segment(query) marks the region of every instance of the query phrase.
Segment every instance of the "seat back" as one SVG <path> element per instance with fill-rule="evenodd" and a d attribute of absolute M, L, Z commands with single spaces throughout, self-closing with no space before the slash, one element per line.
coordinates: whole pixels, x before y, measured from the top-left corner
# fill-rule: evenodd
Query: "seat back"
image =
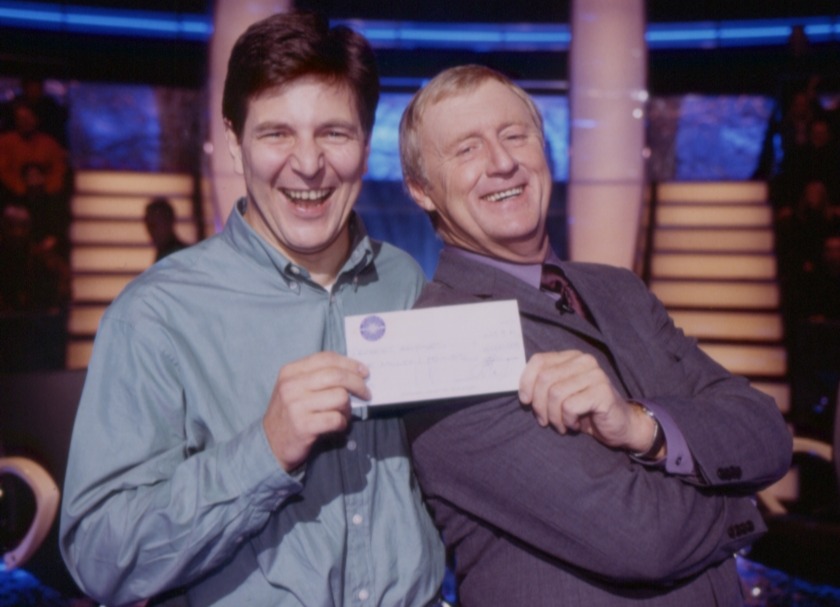
<path fill-rule="evenodd" d="M 11 474 L 19 478 L 28 486 L 35 496 L 35 512 L 29 527 L 21 541 L 12 549 L 3 555 L 3 561 L 7 571 L 21 566 L 28 561 L 40 546 L 47 535 L 54 521 L 58 506 L 60 493 L 51 476 L 38 464 L 32 460 L 20 457 L 5 457 L 0 459 L 0 475 Z"/>
<path fill-rule="evenodd" d="M 5 456 L 23 458 L 37 463 L 53 480 L 57 487 L 63 487 L 72 429 L 86 374 L 86 370 L 57 370 L 0 374 L 0 440 Z M 27 561 L 25 568 L 42 582 L 60 592 L 70 595 L 79 592 L 62 561 L 58 545 L 58 523 L 56 519 L 49 527 L 40 547 Z"/>

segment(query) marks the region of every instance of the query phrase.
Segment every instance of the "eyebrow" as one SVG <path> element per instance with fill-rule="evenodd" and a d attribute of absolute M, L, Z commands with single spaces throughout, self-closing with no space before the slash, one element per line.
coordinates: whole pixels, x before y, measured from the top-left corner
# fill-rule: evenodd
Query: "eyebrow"
<path fill-rule="evenodd" d="M 464 142 L 473 138 L 483 138 L 482 132 L 478 130 L 470 130 L 461 135 L 457 135 L 457 138 L 446 144 L 441 148 L 445 153 L 449 153 L 455 149 Z M 512 120 L 505 123 L 496 131 L 500 133 L 511 127 L 521 127 L 526 128 L 533 127 L 535 131 L 536 129 L 529 121 Z"/>
<path fill-rule="evenodd" d="M 254 125 L 254 132 L 259 133 L 280 129 L 285 130 L 296 131 L 295 126 L 285 121 L 273 120 L 268 120 Z M 339 128 L 361 133 L 362 128 L 353 121 L 337 120 L 333 120 L 320 124 L 316 125 L 315 131 L 318 131 L 326 129 Z"/>

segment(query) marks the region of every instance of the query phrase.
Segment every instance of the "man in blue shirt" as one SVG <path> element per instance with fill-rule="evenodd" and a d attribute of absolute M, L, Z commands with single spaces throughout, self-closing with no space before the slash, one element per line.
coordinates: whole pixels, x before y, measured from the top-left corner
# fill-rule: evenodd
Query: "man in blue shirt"
<path fill-rule="evenodd" d="M 368 397 L 365 366 L 344 356 L 343 316 L 410 307 L 424 282 L 420 268 L 404 252 L 370 239 L 352 209 L 362 186 L 378 94 L 378 77 L 371 48 L 360 35 L 310 14 L 284 14 L 254 24 L 239 38 L 232 52 L 222 101 L 230 154 L 247 187 L 247 196 L 238 202 L 221 234 L 165 258 L 129 285 L 106 312 L 99 329 L 74 430 L 61 519 L 61 549 L 70 570 L 86 593 L 108 605 L 185 595 L 193 605 L 341 605 L 424 606 L 434 603 L 443 575 L 442 547 L 413 482 L 402 424 L 396 419 L 353 420 L 348 397 Z"/>

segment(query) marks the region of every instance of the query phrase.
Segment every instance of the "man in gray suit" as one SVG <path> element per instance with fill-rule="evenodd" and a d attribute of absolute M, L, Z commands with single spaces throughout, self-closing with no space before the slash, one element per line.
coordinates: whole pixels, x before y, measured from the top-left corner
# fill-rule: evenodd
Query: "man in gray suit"
<path fill-rule="evenodd" d="M 424 407 L 406 416 L 415 465 L 424 494 L 454 560 L 462 605 L 549 605 L 740 606 L 744 603 L 733 556 L 766 529 L 749 495 L 781 477 L 790 465 L 792 439 L 773 401 L 715 363 L 675 326 L 660 303 L 632 272 L 608 266 L 560 261 L 551 249 L 546 230 L 551 178 L 544 151 L 542 120 L 531 98 L 504 76 L 481 66 L 463 66 L 440 73 L 408 105 L 399 130 L 405 182 L 414 201 L 428 212 L 445 245 L 434 280 L 424 289 L 418 307 L 508 299 L 518 300 L 528 360 L 518 394 Z M 554 284 L 540 289 L 545 264 L 553 266 Z"/>

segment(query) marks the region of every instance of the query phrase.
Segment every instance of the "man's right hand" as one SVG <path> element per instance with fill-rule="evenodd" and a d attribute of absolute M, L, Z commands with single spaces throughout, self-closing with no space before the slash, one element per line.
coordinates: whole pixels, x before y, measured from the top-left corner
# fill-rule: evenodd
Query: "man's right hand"
<path fill-rule="evenodd" d="M 322 435 L 346 430 L 351 414 L 350 393 L 367 400 L 370 396 L 365 380 L 368 374 L 367 368 L 359 362 L 333 352 L 320 352 L 284 366 L 279 372 L 263 422 L 264 429 L 273 452 L 284 469 L 289 473 L 305 462 L 314 443 Z"/>

